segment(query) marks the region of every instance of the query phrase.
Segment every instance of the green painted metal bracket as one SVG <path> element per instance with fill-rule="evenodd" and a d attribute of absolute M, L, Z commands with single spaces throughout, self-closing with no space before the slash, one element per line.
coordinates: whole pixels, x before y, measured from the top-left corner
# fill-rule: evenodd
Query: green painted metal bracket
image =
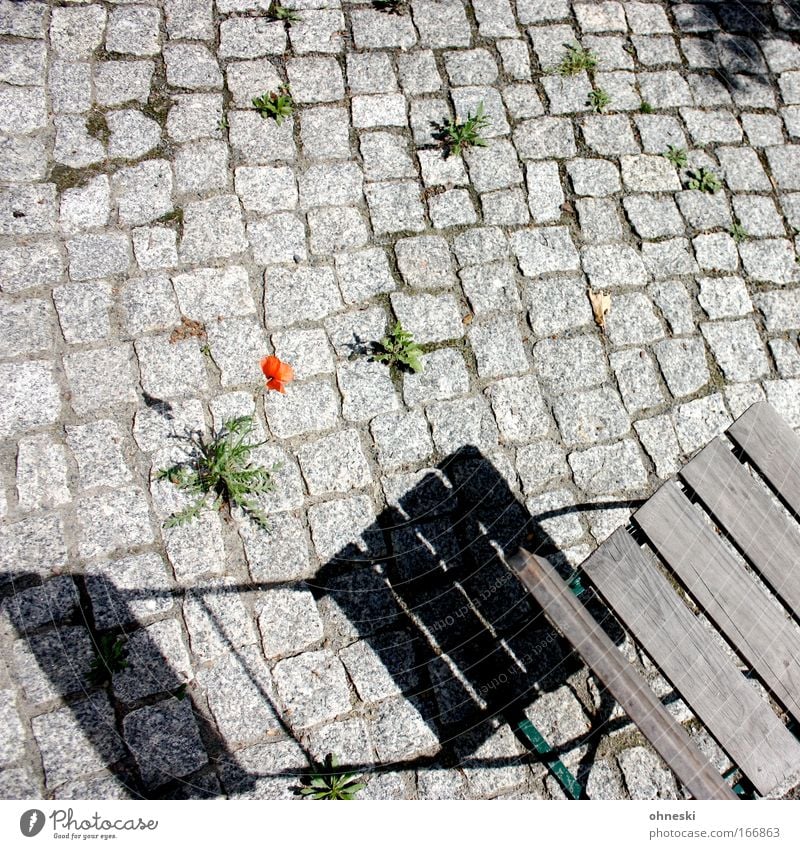
<path fill-rule="evenodd" d="M 544 759 L 548 767 L 558 780 L 569 796 L 574 799 L 580 799 L 583 792 L 582 786 L 570 772 L 559 758 L 554 757 Z M 530 720 L 524 719 L 517 724 L 517 728 L 540 754 L 546 755 L 554 750 Z"/>

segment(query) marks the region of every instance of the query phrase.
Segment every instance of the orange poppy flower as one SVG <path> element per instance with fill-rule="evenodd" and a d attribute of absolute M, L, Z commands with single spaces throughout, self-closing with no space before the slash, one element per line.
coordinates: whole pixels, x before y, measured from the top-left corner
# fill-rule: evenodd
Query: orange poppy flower
<path fill-rule="evenodd" d="M 261 361 L 261 368 L 266 380 L 266 387 L 281 393 L 285 393 L 285 385 L 294 379 L 294 372 L 292 367 L 287 363 L 282 362 L 278 357 L 272 355 L 264 357 Z"/>

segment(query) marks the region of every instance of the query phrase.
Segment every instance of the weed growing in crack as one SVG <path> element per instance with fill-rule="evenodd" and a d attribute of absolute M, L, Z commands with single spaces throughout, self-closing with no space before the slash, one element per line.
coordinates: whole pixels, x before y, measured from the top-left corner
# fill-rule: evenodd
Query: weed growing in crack
<path fill-rule="evenodd" d="M 482 101 L 478 105 L 475 114 L 468 112 L 466 120 L 461 123 L 454 119 L 443 125 L 437 135 L 446 147 L 446 156 L 460 156 L 465 148 L 475 146 L 485 147 L 488 143 L 486 139 L 481 136 L 481 131 L 486 129 L 491 123 L 491 119 L 484 114 L 484 105 Z"/>
<path fill-rule="evenodd" d="M 221 430 L 208 439 L 194 433 L 188 437 L 193 452 L 189 459 L 157 473 L 157 480 L 168 480 L 180 489 L 196 497 L 194 503 L 165 520 L 165 527 L 174 527 L 196 519 L 204 509 L 239 508 L 262 529 L 269 529 L 267 517 L 254 501 L 255 497 L 272 491 L 274 487 L 272 475 L 280 467 L 276 465 L 270 469 L 250 464 L 250 453 L 266 442 L 252 443 L 247 441 L 254 428 L 252 417 L 239 417 L 225 422 Z"/>
<path fill-rule="evenodd" d="M 589 49 L 585 49 L 581 46 L 576 44 L 573 45 L 565 44 L 567 53 L 555 70 L 562 76 L 573 76 L 578 74 L 583 71 L 594 70 L 597 64 L 597 59 L 594 53 Z"/>
<path fill-rule="evenodd" d="M 711 194 L 722 188 L 722 183 L 717 175 L 712 171 L 704 167 L 700 167 L 689 174 L 688 188 Z"/>
<path fill-rule="evenodd" d="M 598 87 L 590 92 L 587 99 L 587 105 L 591 107 L 594 112 L 601 113 L 606 109 L 611 102 L 611 97 L 606 91 Z"/>
<path fill-rule="evenodd" d="M 685 148 L 673 145 L 668 145 L 667 150 L 662 155 L 678 168 L 685 168 L 688 163 L 688 156 Z"/>
<path fill-rule="evenodd" d="M 90 665 L 90 670 L 87 676 L 90 682 L 95 685 L 102 686 L 109 682 L 113 674 L 120 672 L 128 667 L 127 652 L 125 645 L 126 641 L 121 636 L 104 635 L 99 637 L 95 645 L 96 655 Z"/>
<path fill-rule="evenodd" d="M 267 14 L 267 17 L 273 20 L 285 22 L 289 24 L 302 21 L 302 19 L 295 10 L 287 8 L 278 3 L 274 3 Z"/>
<path fill-rule="evenodd" d="M 654 111 L 652 104 L 645 100 L 642 100 L 640 104 L 640 112 L 644 114 L 652 114 Z"/>
<path fill-rule="evenodd" d="M 344 772 L 339 770 L 339 759 L 334 755 L 329 753 L 322 764 L 317 765 L 318 772 L 304 778 L 301 786 L 297 791 L 298 795 L 308 799 L 323 800 L 352 800 L 366 785 L 352 773 Z"/>
<path fill-rule="evenodd" d="M 749 238 L 750 234 L 746 230 L 740 222 L 734 222 L 729 232 L 736 244 L 739 244 Z"/>
<path fill-rule="evenodd" d="M 262 118 L 266 119 L 273 118 L 277 125 L 281 125 L 285 118 L 289 117 L 293 114 L 294 106 L 294 102 L 287 86 L 284 85 L 279 88 L 278 92 L 268 92 L 252 99 L 252 106 L 258 111 Z"/>
<path fill-rule="evenodd" d="M 372 356 L 374 360 L 417 373 L 422 371 L 422 364 L 419 358 L 422 353 L 421 349 L 413 339 L 413 334 L 403 329 L 401 322 L 398 320 L 387 335 L 375 346 L 376 349 Z"/>

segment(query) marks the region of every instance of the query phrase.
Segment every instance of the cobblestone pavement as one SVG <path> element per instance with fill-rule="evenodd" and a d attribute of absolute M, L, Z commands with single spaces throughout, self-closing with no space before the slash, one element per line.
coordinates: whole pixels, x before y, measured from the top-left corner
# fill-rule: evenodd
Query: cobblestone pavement
<path fill-rule="evenodd" d="M 680 797 L 675 778 L 530 605 L 501 562 L 522 540 L 576 565 L 630 515 L 631 508 L 754 401 L 765 396 L 793 426 L 800 427 L 800 295 L 795 237 L 800 221 L 800 18 L 791 2 L 568 2 L 564 0 L 413 0 L 383 7 L 337 0 L 285 0 L 299 21 L 270 20 L 267 0 L 185 0 L 40 3 L 0 0 L 0 420 L 3 606 L 0 786 L 4 797 L 287 797 L 310 761 L 331 751 L 369 777 L 366 798 L 561 797 L 560 786 L 509 730 L 513 716 L 528 715 L 596 797 Z M 252 413 L 266 441 L 258 461 L 280 464 L 275 492 L 264 500 L 272 530 L 211 512 L 188 526 L 165 530 L 162 522 L 182 503 L 173 485 L 154 474 L 184 453 L 186 434 Z M 402 376 L 364 354 L 397 318 L 425 348 L 423 373 Z M 444 159 L 434 126 L 482 104 L 490 120 L 486 146 Z M 621 632 L 616 638 L 721 769 L 727 758 Z M 129 665 L 106 686 L 89 685 L 93 641 L 126 633 Z M 284 395 L 265 393 L 258 360 L 269 352 L 293 364 L 297 378 Z M 288 83 L 297 109 L 282 125 L 258 115 L 251 100 Z M 568 77 L 552 72 L 576 43 L 596 56 L 596 67 Z M 711 169 L 724 184 L 714 195 L 687 188 L 699 168 Z M 594 323 L 588 293 L 612 294 L 604 331 Z M 684 168 L 662 156 L 670 145 L 689 151 Z M 602 114 L 587 105 L 593 89 L 611 97 Z"/>

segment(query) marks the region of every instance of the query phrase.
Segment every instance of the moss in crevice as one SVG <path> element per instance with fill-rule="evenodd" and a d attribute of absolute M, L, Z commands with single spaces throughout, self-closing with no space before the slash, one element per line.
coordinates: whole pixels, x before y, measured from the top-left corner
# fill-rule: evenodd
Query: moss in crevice
<path fill-rule="evenodd" d="M 89 136 L 102 142 L 104 146 L 107 145 L 110 137 L 110 132 L 103 112 L 93 108 L 87 115 L 86 122 L 86 129 Z"/>

